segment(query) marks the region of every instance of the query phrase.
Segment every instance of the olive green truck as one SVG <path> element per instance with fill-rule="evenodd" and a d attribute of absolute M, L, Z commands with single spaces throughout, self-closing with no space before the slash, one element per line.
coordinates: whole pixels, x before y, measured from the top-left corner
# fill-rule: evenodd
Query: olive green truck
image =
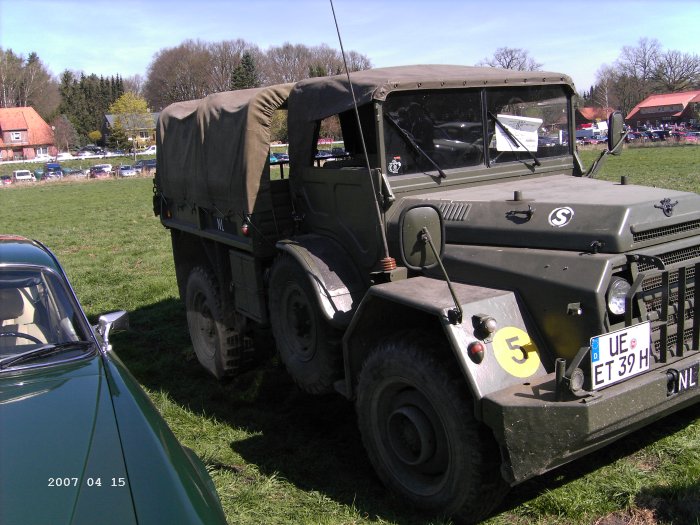
<path fill-rule="evenodd" d="M 695 277 L 700 269 L 700 198 L 697 194 L 594 179 L 606 155 L 619 153 L 624 135 L 621 115 L 611 114 L 607 149 L 590 169 L 584 168 L 575 149 L 575 87 L 565 74 L 456 66 L 416 66 L 377 69 L 260 88 L 215 94 L 200 100 L 172 104 L 159 115 L 154 211 L 171 234 L 177 280 L 195 352 L 201 364 L 219 379 L 245 368 L 269 333 L 287 370 L 302 389 L 316 394 L 336 391 L 354 401 L 363 442 L 374 468 L 385 485 L 419 508 L 475 521 L 494 510 L 507 488 L 595 450 L 628 433 L 700 400 L 698 383 L 700 316 L 694 306 Z M 289 165 L 270 163 L 270 129 L 282 120 L 287 126 Z M 321 127 L 341 133 L 346 155 L 319 159 L 316 150 Z"/>

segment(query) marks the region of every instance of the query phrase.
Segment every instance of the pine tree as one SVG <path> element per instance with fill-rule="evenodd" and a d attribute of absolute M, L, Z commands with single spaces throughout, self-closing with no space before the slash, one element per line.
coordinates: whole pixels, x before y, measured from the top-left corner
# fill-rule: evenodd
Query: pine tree
<path fill-rule="evenodd" d="M 231 81 L 231 88 L 235 90 L 259 87 L 261 83 L 255 62 L 253 56 L 247 51 L 243 53 L 240 62 L 233 71 Z"/>

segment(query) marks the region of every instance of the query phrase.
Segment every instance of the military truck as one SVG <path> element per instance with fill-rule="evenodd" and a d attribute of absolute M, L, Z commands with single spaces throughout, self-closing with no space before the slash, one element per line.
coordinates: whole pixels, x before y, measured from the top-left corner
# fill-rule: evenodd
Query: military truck
<path fill-rule="evenodd" d="M 591 168 L 585 169 L 575 150 L 575 89 L 569 77 L 558 73 L 514 71 L 460 66 L 415 66 L 377 69 L 260 88 L 222 93 L 166 107 L 158 124 L 154 209 L 171 234 L 176 276 L 194 349 L 201 364 L 218 379 L 242 370 L 272 333 L 281 360 L 300 388 L 313 393 L 338 392 L 355 402 L 360 432 L 370 460 L 385 485 L 421 509 L 476 520 L 491 512 L 509 487 L 575 459 L 655 420 L 698 402 L 699 315 L 694 306 L 694 285 L 700 262 L 700 197 L 696 194 L 630 184 L 633 173 L 616 183 L 594 179 L 607 154 L 619 154 L 624 132 L 620 113 L 610 116 L 608 146 Z M 288 170 L 270 169 L 270 126 L 283 115 L 289 133 Z M 341 129 L 346 158 L 315 160 L 319 130 L 330 121 Z"/>

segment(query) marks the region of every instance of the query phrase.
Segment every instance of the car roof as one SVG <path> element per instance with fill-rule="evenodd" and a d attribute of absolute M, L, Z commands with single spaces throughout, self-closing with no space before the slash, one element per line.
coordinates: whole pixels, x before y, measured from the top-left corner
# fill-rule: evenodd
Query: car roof
<path fill-rule="evenodd" d="M 0 234 L 0 267 L 7 265 L 27 264 L 31 265 L 46 266 L 62 274 L 59 264 L 48 249 L 40 243 L 21 236 Z"/>

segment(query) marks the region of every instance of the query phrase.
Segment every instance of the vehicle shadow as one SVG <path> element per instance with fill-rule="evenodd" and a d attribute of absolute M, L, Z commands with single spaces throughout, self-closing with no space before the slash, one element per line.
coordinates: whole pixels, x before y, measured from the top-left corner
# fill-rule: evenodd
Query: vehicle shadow
<path fill-rule="evenodd" d="M 188 410 L 246 430 L 254 436 L 230 443 L 231 449 L 263 474 L 281 476 L 302 490 L 316 491 L 338 502 L 355 508 L 367 519 L 408 525 L 426 523 L 422 516 L 412 511 L 386 491 L 371 467 L 363 448 L 352 403 L 339 395 L 313 396 L 300 391 L 274 357 L 268 357 L 234 379 L 219 382 L 205 372 L 196 359 L 187 331 L 184 307 L 179 300 L 170 299 L 130 312 L 131 326 L 128 332 L 113 335 L 112 341 L 119 356 L 139 382 L 149 389 L 166 393 L 172 400 Z M 603 449 L 515 487 L 493 516 L 507 517 L 511 511 L 545 492 L 553 490 L 630 454 L 669 434 L 680 430 L 700 416 L 700 406 L 696 405 L 634 433 Z M 682 509 L 673 509 L 674 499 L 665 487 L 638 495 L 652 501 L 669 515 L 681 516 Z M 228 465 L 208 464 L 211 469 L 231 469 Z"/>

